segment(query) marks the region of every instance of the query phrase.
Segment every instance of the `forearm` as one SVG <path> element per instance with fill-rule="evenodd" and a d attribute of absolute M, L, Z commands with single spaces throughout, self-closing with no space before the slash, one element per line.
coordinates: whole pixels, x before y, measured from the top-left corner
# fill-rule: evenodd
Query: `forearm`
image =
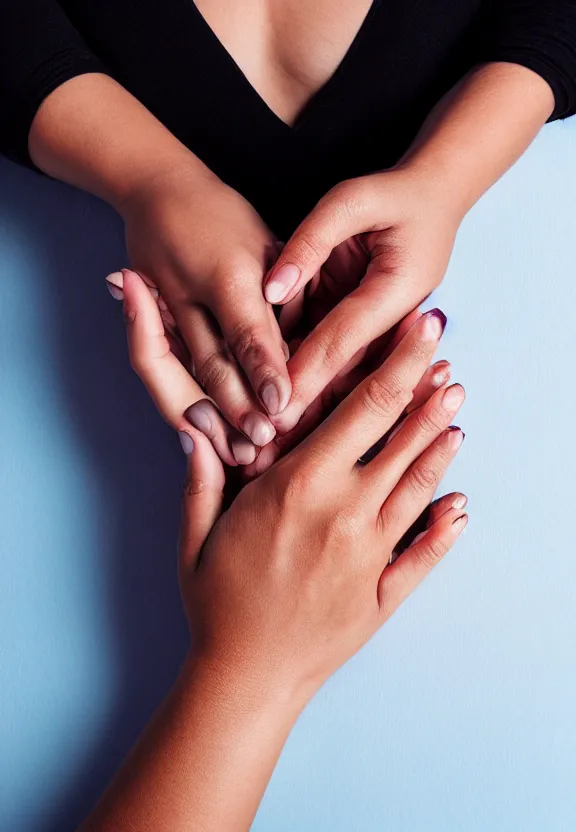
<path fill-rule="evenodd" d="M 157 177 L 176 174 L 204 177 L 211 177 L 209 169 L 183 145 L 134 97 L 107 75 L 92 73 L 78 76 L 61 85 L 44 100 L 33 121 L 29 136 L 30 157 L 38 167 L 49 175 L 97 195 L 120 210 L 125 199 L 145 182 L 148 187 Z"/>
<path fill-rule="evenodd" d="M 180 832 L 246 832 L 250 826 L 284 743 L 304 703 L 296 704 L 293 698 L 250 681 L 229 669 L 188 661 L 177 682 L 93 813 L 81 827 L 81 832 Z"/>
<path fill-rule="evenodd" d="M 480 197 L 524 152 L 552 113 L 554 106 L 552 89 L 539 75 L 517 64 L 494 63 L 484 65 L 471 72 L 443 98 L 430 114 L 414 142 L 399 163 L 399 167 L 407 167 L 426 179 L 462 217 Z"/>

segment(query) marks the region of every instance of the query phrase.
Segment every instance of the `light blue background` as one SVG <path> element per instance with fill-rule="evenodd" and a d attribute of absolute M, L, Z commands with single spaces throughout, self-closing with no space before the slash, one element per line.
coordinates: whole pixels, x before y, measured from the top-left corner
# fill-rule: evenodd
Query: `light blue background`
<path fill-rule="evenodd" d="M 575 263 L 576 121 L 548 125 L 524 158 L 472 211 L 461 230 L 446 281 L 435 299 L 451 320 L 441 349 L 467 387 L 468 400 L 460 418 L 468 439 L 444 486 L 466 490 L 470 498 L 471 525 L 455 550 L 369 646 L 335 676 L 306 711 L 286 747 L 255 824 L 257 832 L 571 832 L 576 829 L 576 647 L 574 518 L 576 313 Z M 5 832 L 68 832 L 83 817 L 173 679 L 187 642 L 174 571 L 179 492 L 184 466 L 177 440 L 160 420 L 127 364 L 121 311 L 104 290 L 103 276 L 125 263 L 121 223 L 111 210 L 93 198 L 2 161 L 0 165 L 0 392 L 2 452 L 0 630 L 0 828 Z"/>

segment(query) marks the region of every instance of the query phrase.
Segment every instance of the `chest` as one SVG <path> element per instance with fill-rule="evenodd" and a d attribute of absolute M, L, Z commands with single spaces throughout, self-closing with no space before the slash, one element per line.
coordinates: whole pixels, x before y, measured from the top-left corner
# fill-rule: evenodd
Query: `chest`
<path fill-rule="evenodd" d="M 289 124 L 295 121 L 299 113 L 332 76 L 345 57 L 374 6 L 373 0 L 288 0 L 201 0 L 195 0 L 195 5 L 220 42 L 252 85 L 280 119 Z"/>

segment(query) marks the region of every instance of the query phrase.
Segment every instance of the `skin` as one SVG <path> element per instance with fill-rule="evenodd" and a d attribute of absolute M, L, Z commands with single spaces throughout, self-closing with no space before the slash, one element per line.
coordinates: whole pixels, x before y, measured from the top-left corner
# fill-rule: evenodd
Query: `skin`
<path fill-rule="evenodd" d="M 366 465 L 358 465 L 358 457 L 396 424 L 427 369 L 441 337 L 442 321 L 431 313 L 418 317 L 386 361 L 357 387 L 303 443 L 242 490 L 228 510 L 221 514 L 225 473 L 217 454 L 201 432 L 190 436 L 188 478 L 184 493 L 179 559 L 180 586 L 195 646 L 185 661 L 179 679 L 92 814 L 81 827 L 82 832 L 133 830 L 164 832 L 248 831 L 282 748 L 299 714 L 326 679 L 370 639 L 444 555 L 467 524 L 464 495 L 450 494 L 432 506 L 427 527 L 392 564 L 395 547 L 429 503 L 436 486 L 463 441 L 462 431 L 448 428 L 465 396 L 459 384 L 435 392 L 408 416 L 380 453 Z M 145 286 L 139 294 L 137 277 L 127 281 L 124 301 L 130 351 L 142 349 L 149 322 L 142 307 L 157 308 Z M 152 363 L 147 369 L 147 383 L 163 389 L 166 375 Z"/>
<path fill-rule="evenodd" d="M 265 293 L 271 303 L 310 305 L 329 287 L 338 286 L 340 301 L 313 331 L 303 332 L 301 345 L 286 367 L 282 334 L 262 294 L 262 284 L 279 251 L 278 242 L 248 202 L 216 177 L 194 154 L 180 144 L 142 105 L 112 79 L 95 73 L 77 77 L 60 86 L 45 99 L 34 119 L 29 139 L 31 157 L 44 172 L 105 198 L 124 217 L 131 264 L 161 294 L 166 314 L 174 321 L 191 358 L 190 368 L 231 426 L 253 442 L 257 448 L 239 447 L 239 459 L 244 462 L 278 434 L 288 433 L 327 386 L 370 343 L 415 308 L 442 280 L 460 222 L 473 203 L 523 152 L 554 109 L 553 94 L 547 83 L 532 71 L 513 64 L 490 64 L 476 68 L 439 102 L 402 160 L 393 169 L 339 184 L 329 192 L 295 232 L 267 279 Z M 298 0 L 243 0 L 232 7 L 223 0 L 199 0 L 198 9 L 268 106 L 290 124 L 337 68 L 370 8 L 366 0 L 308 3 Z M 282 315 L 287 339 L 290 314 Z"/>

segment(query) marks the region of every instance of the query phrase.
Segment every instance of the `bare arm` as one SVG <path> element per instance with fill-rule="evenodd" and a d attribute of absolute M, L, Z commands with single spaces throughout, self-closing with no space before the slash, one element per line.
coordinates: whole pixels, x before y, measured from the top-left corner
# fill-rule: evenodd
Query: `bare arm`
<path fill-rule="evenodd" d="M 91 73 L 75 77 L 58 87 L 44 100 L 33 121 L 29 136 L 29 150 L 33 162 L 49 175 L 101 197 L 122 212 L 123 203 L 134 193 L 163 176 L 185 175 L 203 177 L 211 177 L 209 169 L 183 145 L 136 99 L 113 79 L 103 74 Z"/>
<path fill-rule="evenodd" d="M 188 431 L 184 447 L 189 456 L 188 480 L 184 495 L 179 564 L 181 591 L 193 634 L 194 650 L 174 688 L 82 830 L 86 832 L 247 832 L 283 745 L 300 712 L 324 681 L 368 640 L 446 552 L 466 524 L 463 494 L 446 495 L 433 505 L 426 530 L 389 566 L 394 548 L 430 502 L 437 483 L 462 443 L 462 431 L 448 428 L 465 397 L 461 385 L 432 389 L 420 407 L 410 412 L 382 452 L 362 467 L 356 460 L 397 422 L 427 369 L 443 332 L 443 316 L 437 310 L 417 318 L 384 364 L 364 381 L 309 438 L 260 478 L 247 485 L 220 519 L 224 468 L 204 435 Z M 125 308 L 131 357 L 155 334 L 159 322 L 156 304 L 136 274 L 126 281 Z M 156 359 L 148 362 L 143 378 L 147 386 L 162 387 L 164 398 L 176 395 L 180 381 Z"/>
<path fill-rule="evenodd" d="M 348 282 L 346 297 L 318 325 L 289 362 L 294 393 L 276 426 L 289 431 L 307 407 L 342 368 L 368 343 L 388 330 L 438 286 L 444 275 L 459 225 L 470 207 L 524 152 L 553 111 L 554 98 L 549 84 L 530 69 L 515 64 L 497 63 L 480 66 L 466 76 L 436 105 L 410 148 L 393 169 L 343 182 L 331 190 L 300 225 L 282 252 L 265 285 L 267 299 L 287 304 L 325 265 L 330 284 L 338 279 L 340 260 L 344 263 L 359 251 L 366 253 L 363 259 L 356 256 L 357 273 L 345 275 Z"/>
<path fill-rule="evenodd" d="M 196 369 L 195 377 L 207 395 L 212 397 L 234 429 L 253 443 L 240 458 L 233 447 L 219 427 L 217 445 L 225 447 L 224 458 L 229 465 L 254 460 L 257 447 L 270 443 L 276 433 L 267 415 L 281 410 L 289 399 L 290 385 L 280 332 L 262 293 L 262 279 L 275 254 L 274 237 L 252 206 L 211 171 L 123 87 L 104 74 L 92 73 L 75 77 L 58 87 L 44 100 L 33 121 L 29 136 L 30 155 L 35 164 L 48 174 L 102 197 L 117 209 L 125 221 L 128 250 L 133 267 L 159 289 L 178 326 Z"/>

